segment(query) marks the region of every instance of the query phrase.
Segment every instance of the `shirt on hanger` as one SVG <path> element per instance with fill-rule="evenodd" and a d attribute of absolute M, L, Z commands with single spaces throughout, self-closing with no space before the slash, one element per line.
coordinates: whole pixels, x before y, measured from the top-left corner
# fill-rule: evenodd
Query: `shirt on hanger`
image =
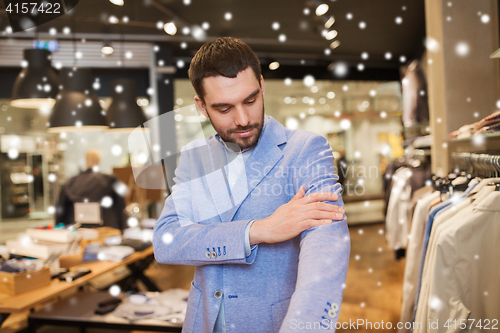
<path fill-rule="evenodd" d="M 413 315 L 414 320 L 416 316 L 417 307 L 419 300 L 419 295 L 421 287 L 421 283 L 425 259 L 430 236 L 434 220 L 437 214 L 450 207 L 449 206 L 458 202 L 466 198 L 467 196 L 473 189 L 477 184 L 477 180 L 472 180 L 469 184 L 469 186 L 466 191 L 460 194 L 456 193 L 451 197 L 447 200 L 439 204 L 431 209 L 427 223 L 425 229 L 422 245 L 421 259 L 418 282 L 417 281 L 416 295 L 415 299 Z"/>
<path fill-rule="evenodd" d="M 420 261 L 423 236 L 428 214 L 432 204 L 440 202 L 440 191 L 436 191 L 422 198 L 417 202 L 411 225 L 406 256 L 405 272 L 404 277 L 402 295 L 402 305 L 400 321 L 404 323 L 412 321 L 416 291 L 416 287 L 418 280 L 418 273 L 420 269 Z M 398 331 L 401 333 L 411 331 L 403 327 Z"/>
<path fill-rule="evenodd" d="M 491 180 L 484 180 L 474 188 L 468 198 L 457 204 L 436 218 L 429 243 L 429 249 L 425 260 L 422 278 L 422 286 L 420 292 L 415 319 L 415 322 L 423 322 L 425 320 L 424 316 L 427 311 L 429 299 L 430 278 L 433 269 L 435 269 L 436 244 L 440 234 L 448 228 L 453 226 L 459 220 L 462 220 L 466 218 L 473 212 L 475 207 L 483 201 L 490 193 L 494 191 L 494 187 L 488 186 L 483 186 L 487 183 L 491 182 Z M 476 192 L 478 187 L 480 192 Z"/>
<path fill-rule="evenodd" d="M 481 318 L 483 327 L 489 320 L 491 327 L 491 320 L 500 318 L 500 298 L 496 297 L 500 292 L 500 269 L 500 252 L 497 247 L 500 241 L 500 192 L 494 190 L 482 201 L 474 204 L 471 212 L 463 218 L 457 219 L 439 234 L 437 239 L 433 264 L 429 271 L 429 299 L 422 303 L 427 304 L 425 311 L 419 310 L 418 321 L 423 323 L 422 328 L 414 332 L 461 332 L 460 322 L 467 322 L 467 329 L 471 324 L 471 320 L 475 320 L 474 326 Z M 440 325 L 436 330 L 425 325 L 429 320 L 433 322 L 438 321 Z M 449 318 L 450 328 L 443 326 Z M 457 327 L 453 324 L 456 319 Z"/>
<path fill-rule="evenodd" d="M 414 192 L 411 199 L 410 218 L 410 229 L 411 231 L 411 226 L 417 203 L 419 200 L 431 194 L 434 190 L 432 186 L 425 186 L 420 188 L 415 191 Z"/>
<path fill-rule="evenodd" d="M 411 186 L 409 181 L 412 175 L 411 169 L 403 167 L 397 170 L 393 177 L 393 182 L 386 218 L 386 239 L 388 246 L 394 249 L 406 248 L 409 225 L 409 220 L 411 205 Z"/>

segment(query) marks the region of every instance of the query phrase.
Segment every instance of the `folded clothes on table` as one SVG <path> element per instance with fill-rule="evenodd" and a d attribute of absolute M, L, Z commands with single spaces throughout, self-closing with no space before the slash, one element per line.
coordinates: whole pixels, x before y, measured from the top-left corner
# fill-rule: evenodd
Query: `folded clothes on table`
<path fill-rule="evenodd" d="M 187 306 L 187 298 L 189 291 L 182 289 L 172 289 L 155 295 L 151 297 L 142 293 L 130 296 L 127 301 L 117 307 L 113 314 L 114 316 L 125 318 L 131 321 L 135 321 L 143 319 L 152 319 L 169 321 L 178 324 L 182 324 L 185 317 Z"/>

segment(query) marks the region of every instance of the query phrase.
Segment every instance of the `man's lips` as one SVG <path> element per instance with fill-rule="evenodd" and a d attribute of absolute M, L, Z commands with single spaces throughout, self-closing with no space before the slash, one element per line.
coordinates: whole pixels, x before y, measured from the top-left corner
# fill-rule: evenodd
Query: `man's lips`
<path fill-rule="evenodd" d="M 235 131 L 234 134 L 240 137 L 246 137 L 251 136 L 254 130 L 255 129 L 248 129 L 250 130 L 242 131 Z"/>

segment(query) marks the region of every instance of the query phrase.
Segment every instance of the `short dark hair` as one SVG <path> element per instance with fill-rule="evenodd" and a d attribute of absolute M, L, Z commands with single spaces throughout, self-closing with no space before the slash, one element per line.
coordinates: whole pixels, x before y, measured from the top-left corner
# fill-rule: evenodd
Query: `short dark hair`
<path fill-rule="evenodd" d="M 203 79 L 207 77 L 220 76 L 234 78 L 242 71 L 250 67 L 253 71 L 260 85 L 261 69 L 259 59 L 253 50 L 245 43 L 239 39 L 228 37 L 221 37 L 205 43 L 196 53 L 191 62 L 188 72 L 190 80 L 198 96 L 204 101 L 205 92 L 203 86 Z"/>

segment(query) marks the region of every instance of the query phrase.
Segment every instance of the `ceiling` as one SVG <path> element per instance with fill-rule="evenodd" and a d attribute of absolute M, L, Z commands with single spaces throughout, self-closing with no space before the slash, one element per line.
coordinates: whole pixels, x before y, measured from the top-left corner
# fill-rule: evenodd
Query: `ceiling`
<path fill-rule="evenodd" d="M 116 6 L 105 0 L 81 0 L 70 13 L 37 27 L 38 34 L 47 33 L 51 27 L 58 31 L 53 38 L 64 39 L 72 38 L 71 34 L 63 34 L 63 28 L 68 27 L 79 36 L 83 34 L 95 34 L 94 39 L 104 38 L 103 34 L 109 34 L 111 38 L 142 41 L 170 42 L 176 56 L 191 57 L 203 42 L 219 36 L 231 36 L 243 39 L 257 52 L 261 59 L 278 60 L 285 65 L 318 65 L 323 66 L 336 61 L 344 61 L 350 66 L 356 66 L 362 62 L 365 68 L 392 69 L 401 66 L 401 55 L 407 60 L 421 56 L 424 50 L 425 24 L 424 1 L 394 0 L 375 1 L 371 0 L 324 0 L 329 6 L 328 12 L 322 17 L 317 17 L 314 12 L 320 1 L 306 0 L 125 0 L 124 6 Z M 26 38 L 33 35 L 34 31 L 7 34 L 4 29 L 9 25 L 4 9 L 0 14 L 0 37 Z M 335 16 L 335 22 L 331 28 L 338 31 L 338 36 L 329 42 L 321 35 L 325 19 L 331 16 Z M 175 21 L 179 30 L 175 36 L 170 36 L 156 27 L 158 21 L 165 22 Z M 210 27 L 195 38 L 192 33 L 206 21 Z M 330 43 L 336 39 L 341 43 L 336 49 L 329 49 Z M 109 18 L 113 15 L 120 21 L 116 24 L 109 24 Z M 183 34 L 183 27 L 191 28 L 190 34 Z M 272 26 L 274 22 L 279 22 L 279 30 L 274 30 Z M 361 59 L 362 52 L 368 52 L 368 59 Z M 278 41 L 281 34 L 286 35 L 286 41 Z M 231 13 L 231 20 L 225 20 L 225 13 Z M 306 8 L 310 10 L 308 16 L 303 12 Z M 123 22 L 123 16 L 128 16 L 128 22 Z M 360 28 L 361 21 L 365 23 L 365 29 Z M 389 59 L 385 58 L 388 52 L 393 56 Z"/>

